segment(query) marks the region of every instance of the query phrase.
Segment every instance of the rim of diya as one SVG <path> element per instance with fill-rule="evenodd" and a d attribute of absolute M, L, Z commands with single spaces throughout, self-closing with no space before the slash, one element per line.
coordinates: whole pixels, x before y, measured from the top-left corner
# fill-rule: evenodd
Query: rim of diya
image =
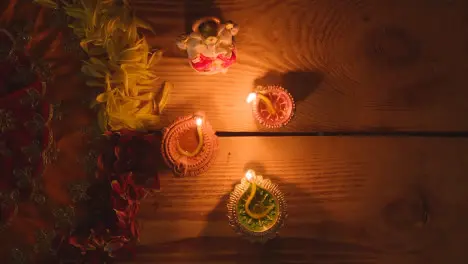
<path fill-rule="evenodd" d="M 295 104 L 294 99 L 290 93 L 284 88 L 278 85 L 270 85 L 268 86 L 259 86 L 256 92 L 265 96 L 271 101 L 277 112 L 276 114 L 271 114 L 268 112 L 266 104 L 258 98 L 253 101 L 252 108 L 253 115 L 260 124 L 268 128 L 278 128 L 282 127 L 286 125 L 290 122 L 293 117 L 295 113 Z"/>
<path fill-rule="evenodd" d="M 279 189 L 278 185 L 274 184 L 268 179 L 264 179 L 261 175 L 257 175 L 252 181 L 256 184 L 258 188 L 271 194 L 275 200 L 275 216 L 272 221 L 272 223 L 270 223 L 259 230 L 254 230 L 248 226 L 248 220 L 241 220 L 243 216 L 239 205 L 242 203 L 246 196 L 249 196 L 250 181 L 242 177 L 241 183 L 236 185 L 233 191 L 231 192 L 227 206 L 228 212 L 229 223 L 235 232 L 245 238 L 252 242 L 264 243 L 271 239 L 275 238 L 277 236 L 287 217 L 287 204 L 283 194 Z M 263 220 L 266 218 L 262 218 L 258 220 Z"/>
<path fill-rule="evenodd" d="M 163 129 L 163 134 L 161 148 L 162 155 L 165 162 L 172 170 L 176 176 L 182 177 L 189 176 L 196 176 L 208 170 L 213 161 L 215 160 L 218 146 L 218 140 L 212 127 L 206 120 L 203 115 L 195 114 L 192 115 L 180 117 L 169 126 Z M 203 122 L 201 126 L 203 138 L 203 145 L 199 152 L 193 157 L 186 156 L 178 151 L 179 138 L 187 132 L 197 128 L 195 121 L 197 117 L 203 118 Z"/>

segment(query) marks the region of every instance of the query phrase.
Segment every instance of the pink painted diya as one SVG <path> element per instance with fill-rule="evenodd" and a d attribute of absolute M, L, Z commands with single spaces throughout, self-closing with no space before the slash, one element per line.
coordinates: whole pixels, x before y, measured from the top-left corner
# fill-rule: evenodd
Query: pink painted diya
<path fill-rule="evenodd" d="M 279 128 L 285 126 L 293 118 L 295 107 L 293 96 L 283 88 L 279 86 L 265 86 L 267 87 L 258 86 L 256 92 L 250 93 L 247 99 L 247 103 L 252 103 L 252 108 L 253 114 L 259 123 L 268 128 Z"/>
<path fill-rule="evenodd" d="M 200 115 L 192 115 L 179 118 L 168 127 L 163 130 L 163 136 L 161 149 L 163 157 L 167 165 L 172 169 L 176 176 L 196 176 L 206 171 L 215 159 L 218 144 L 216 135 L 210 124 L 206 121 L 204 117 Z"/>

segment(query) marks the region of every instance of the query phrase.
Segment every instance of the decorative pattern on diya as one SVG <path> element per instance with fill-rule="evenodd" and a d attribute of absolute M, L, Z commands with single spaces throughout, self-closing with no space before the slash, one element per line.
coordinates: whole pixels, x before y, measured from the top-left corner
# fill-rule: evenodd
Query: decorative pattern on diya
<path fill-rule="evenodd" d="M 167 165 L 171 168 L 177 176 L 196 176 L 206 171 L 214 160 L 216 156 L 216 152 L 218 145 L 217 138 L 214 131 L 209 123 L 200 115 L 191 115 L 179 118 L 172 124 L 163 130 L 163 136 L 161 148 L 163 157 Z"/>
<path fill-rule="evenodd" d="M 248 95 L 247 102 L 252 104 L 253 115 L 260 124 L 268 128 L 279 128 L 284 126 L 290 122 L 294 114 L 295 108 L 294 100 L 291 94 L 282 87 L 278 86 L 267 86 L 266 87 L 258 86 L 257 91 Z"/>
<path fill-rule="evenodd" d="M 283 195 L 276 185 L 269 180 L 264 178 L 260 175 L 256 175 L 252 169 L 246 172 L 246 177 L 242 179 L 240 184 L 236 185 L 234 190 L 231 194 L 227 205 L 229 221 L 235 232 L 244 236 L 252 242 L 259 242 L 263 243 L 275 237 L 282 226 L 287 215 L 286 211 L 287 207 L 286 202 Z"/>

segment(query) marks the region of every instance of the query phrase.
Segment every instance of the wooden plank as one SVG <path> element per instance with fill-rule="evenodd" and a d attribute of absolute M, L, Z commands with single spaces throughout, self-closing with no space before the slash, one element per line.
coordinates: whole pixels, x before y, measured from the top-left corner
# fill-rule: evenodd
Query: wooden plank
<path fill-rule="evenodd" d="M 141 240 L 142 248 L 137 257 L 137 263 L 360 263 L 464 263 L 468 258 L 468 254 L 462 246 L 468 242 L 468 200 L 467 184 L 468 139 L 387 138 L 321 137 L 246 137 L 242 138 L 220 138 L 220 147 L 217 161 L 206 174 L 191 178 L 174 178 L 167 173 L 162 175 L 162 192 L 155 197 L 143 202 L 140 218 L 143 229 Z M 247 168 L 252 168 L 281 186 L 288 202 L 289 216 L 279 238 L 263 246 L 253 245 L 237 237 L 228 225 L 226 204 L 228 196 L 234 185 L 239 182 Z"/>
<path fill-rule="evenodd" d="M 466 73 L 468 69 L 468 63 L 465 59 L 468 37 L 466 33 L 468 2 L 435 0 L 396 1 L 380 0 L 369 1 L 355 0 L 342 1 L 336 0 L 237 0 L 197 0 L 131 0 L 132 4 L 139 15 L 155 27 L 156 35 L 148 35 L 151 44 L 164 49 L 167 53 L 156 70 L 162 79 L 174 82 L 176 87 L 171 94 L 170 102 L 163 118 L 163 126 L 178 116 L 200 110 L 206 112 L 216 130 L 229 131 L 254 131 L 261 130 L 254 121 L 245 99 L 255 84 L 282 84 L 291 91 L 297 101 L 297 114 L 294 120 L 284 131 L 395 131 L 468 131 L 468 121 L 464 115 L 468 108 L 465 99 L 468 95 Z M 199 76 L 189 66 L 184 53 L 177 50 L 174 43 L 175 38 L 186 30 L 195 19 L 207 15 L 215 15 L 238 22 L 242 28 L 238 36 L 239 62 L 225 75 Z"/>

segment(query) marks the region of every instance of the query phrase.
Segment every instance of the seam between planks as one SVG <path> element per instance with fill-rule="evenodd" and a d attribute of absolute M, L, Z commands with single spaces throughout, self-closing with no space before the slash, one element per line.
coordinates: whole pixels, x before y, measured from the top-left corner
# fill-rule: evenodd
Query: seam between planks
<path fill-rule="evenodd" d="M 217 131 L 216 134 L 219 137 L 298 137 L 302 136 L 321 137 L 341 136 L 350 137 L 422 137 L 445 138 L 468 138 L 468 131 L 451 132 L 423 131 L 403 131 L 381 132 L 352 131 L 339 131 L 335 132 L 331 131 L 327 132 L 237 132 L 221 131 Z M 161 134 L 161 131 L 154 131 L 153 134 Z"/>

